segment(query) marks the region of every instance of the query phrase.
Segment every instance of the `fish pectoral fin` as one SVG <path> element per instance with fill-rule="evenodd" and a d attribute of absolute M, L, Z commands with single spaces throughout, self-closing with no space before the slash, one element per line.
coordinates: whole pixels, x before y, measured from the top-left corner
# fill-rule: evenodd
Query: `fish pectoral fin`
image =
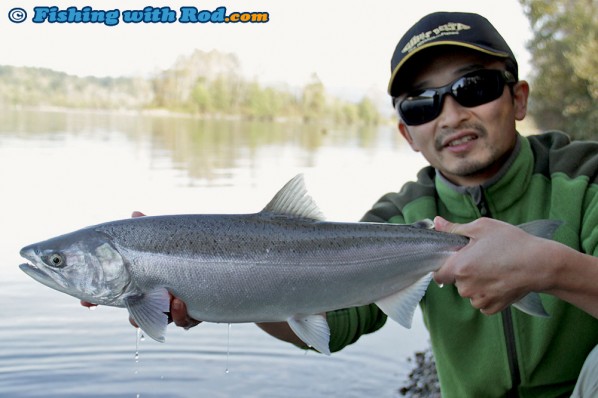
<path fill-rule="evenodd" d="M 531 292 L 525 296 L 520 300 L 512 304 L 514 307 L 523 312 L 533 316 L 544 317 L 548 317 L 550 316 L 545 309 L 542 303 L 539 293 Z"/>
<path fill-rule="evenodd" d="M 410 286 L 392 295 L 386 297 L 375 302 L 376 305 L 386 314 L 395 321 L 406 328 L 411 328 L 412 321 L 415 310 L 425 293 L 432 278 L 432 273 L 429 273 Z"/>
<path fill-rule="evenodd" d="M 322 315 L 317 314 L 305 316 L 301 315 L 296 315 L 288 319 L 287 322 L 295 334 L 304 342 L 309 346 L 324 354 L 329 355 L 331 354 L 329 349 L 330 333 L 329 327 L 325 317 Z"/>
<path fill-rule="evenodd" d="M 165 338 L 166 328 L 168 324 L 168 317 L 166 313 L 170 310 L 170 297 L 168 291 L 164 288 L 158 288 L 147 292 L 129 296 L 124 298 L 125 305 L 136 324 L 142 329 L 145 334 L 159 342 L 164 342 Z"/>

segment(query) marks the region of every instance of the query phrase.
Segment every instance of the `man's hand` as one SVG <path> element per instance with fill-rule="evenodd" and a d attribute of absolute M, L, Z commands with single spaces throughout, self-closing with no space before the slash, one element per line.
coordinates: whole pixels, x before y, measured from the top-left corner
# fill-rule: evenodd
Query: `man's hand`
<path fill-rule="evenodd" d="M 186 304 L 181 300 L 177 298 L 170 294 L 170 306 L 169 323 L 174 322 L 176 326 L 182 327 L 188 330 L 189 329 L 196 326 L 202 322 L 191 318 L 187 312 Z M 129 316 L 129 321 L 134 327 L 138 327 L 133 318 Z"/>
<path fill-rule="evenodd" d="M 438 284 L 455 284 L 461 297 L 469 298 L 473 307 L 488 315 L 499 312 L 531 291 L 540 291 L 542 275 L 538 267 L 539 251 L 547 241 L 529 234 L 517 227 L 494 219 L 482 218 L 467 224 L 451 223 L 440 217 L 436 217 L 434 221 L 436 230 L 463 235 L 470 238 L 470 242 L 464 247 L 447 259 L 443 266 L 435 273 L 434 278 Z"/>

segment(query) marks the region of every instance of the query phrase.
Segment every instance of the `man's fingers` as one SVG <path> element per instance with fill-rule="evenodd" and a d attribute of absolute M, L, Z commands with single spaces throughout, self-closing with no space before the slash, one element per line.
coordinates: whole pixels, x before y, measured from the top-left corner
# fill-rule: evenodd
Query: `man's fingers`
<path fill-rule="evenodd" d="M 467 235 L 468 229 L 470 224 L 459 224 L 450 222 L 439 216 L 434 217 L 434 226 L 435 230 L 442 232 L 464 235 Z M 454 269 L 454 265 L 450 258 L 443 264 L 441 268 L 434 273 L 433 278 L 438 285 L 442 286 L 446 284 L 456 284 L 456 278 Z"/>
<path fill-rule="evenodd" d="M 178 326 L 187 329 L 197 326 L 200 322 L 189 317 L 187 311 L 185 303 L 181 300 L 177 298 L 173 298 L 171 302 L 171 314 L 173 322 Z"/>
<path fill-rule="evenodd" d="M 443 232 L 458 234 L 463 234 L 461 231 L 461 227 L 463 224 L 454 223 L 450 222 L 443 218 L 439 216 L 434 218 L 434 226 L 435 230 Z"/>
<path fill-rule="evenodd" d="M 443 272 L 443 268 L 441 268 L 441 269 L 435 272 L 434 271 L 433 277 L 434 281 L 441 287 L 448 284 L 455 284 L 455 280 L 451 273 L 445 272 Z"/>

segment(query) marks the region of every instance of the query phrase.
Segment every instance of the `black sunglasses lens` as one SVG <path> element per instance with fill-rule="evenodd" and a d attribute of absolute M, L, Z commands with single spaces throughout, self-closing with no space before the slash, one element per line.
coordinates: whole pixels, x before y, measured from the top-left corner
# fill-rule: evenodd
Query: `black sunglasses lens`
<path fill-rule="evenodd" d="M 480 71 L 474 75 L 466 76 L 460 79 L 451 86 L 451 93 L 458 103 L 466 107 L 475 107 L 492 101 L 500 97 L 503 91 L 504 81 L 495 73 L 486 73 L 496 71 Z"/>
<path fill-rule="evenodd" d="M 437 90 L 424 90 L 426 91 L 409 96 L 399 103 L 399 112 L 404 121 L 409 125 L 417 125 L 425 123 L 436 118 L 440 112 L 441 108 L 440 103 L 440 97 L 436 91 Z"/>

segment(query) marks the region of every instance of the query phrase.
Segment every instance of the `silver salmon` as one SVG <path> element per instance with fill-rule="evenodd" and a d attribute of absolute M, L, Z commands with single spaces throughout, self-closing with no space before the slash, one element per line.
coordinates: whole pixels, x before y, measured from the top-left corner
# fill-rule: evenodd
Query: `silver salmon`
<path fill-rule="evenodd" d="M 130 315 L 147 335 L 160 342 L 164 341 L 168 319 L 169 293 L 185 301 L 190 317 L 203 321 L 223 323 L 266 322 L 285 321 L 306 344 L 329 355 L 329 328 L 323 313 L 332 310 L 375 303 L 392 319 L 409 328 L 415 309 L 427 289 L 434 271 L 438 270 L 447 257 L 467 244 L 468 238 L 458 235 L 434 231 L 429 220 L 410 225 L 327 222 L 306 190 L 301 174 L 286 184 L 261 212 L 253 214 L 206 214 L 150 216 L 114 221 L 92 226 L 25 247 L 19 253 L 31 263 L 19 265 L 21 269 L 38 282 L 82 300 L 98 304 L 127 308 Z M 550 238 L 561 222 L 541 220 L 520 227 L 538 236 Z M 531 293 L 513 306 L 533 315 L 546 316 L 538 294 Z"/>

